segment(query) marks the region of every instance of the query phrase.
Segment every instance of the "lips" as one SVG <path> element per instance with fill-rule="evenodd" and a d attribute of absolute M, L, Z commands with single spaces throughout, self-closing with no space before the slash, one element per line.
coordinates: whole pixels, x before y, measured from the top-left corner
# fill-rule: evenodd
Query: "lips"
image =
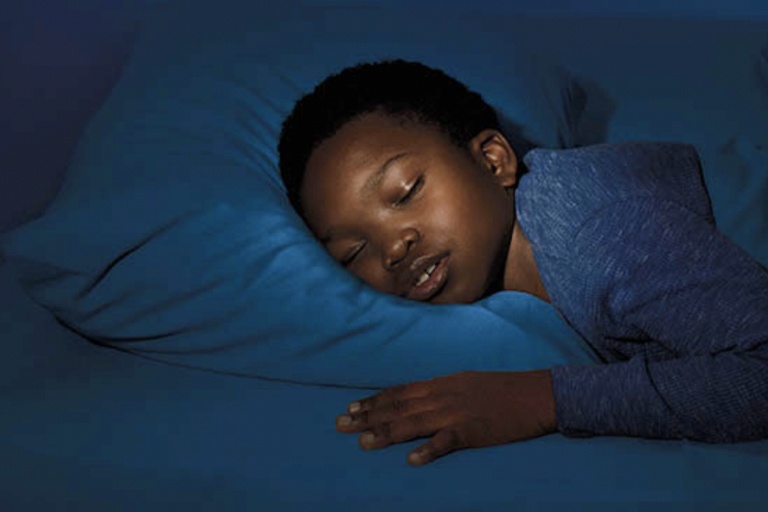
<path fill-rule="evenodd" d="M 443 253 L 438 255 L 424 256 L 416 259 L 410 266 L 411 285 L 405 296 L 409 299 L 419 301 L 428 301 L 440 292 L 445 285 L 448 275 L 448 265 L 449 257 L 447 253 Z"/>

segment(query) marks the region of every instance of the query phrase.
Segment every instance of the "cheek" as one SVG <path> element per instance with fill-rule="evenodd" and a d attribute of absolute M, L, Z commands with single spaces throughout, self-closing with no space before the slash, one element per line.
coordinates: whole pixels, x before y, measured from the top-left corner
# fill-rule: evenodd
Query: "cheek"
<path fill-rule="evenodd" d="M 487 252 L 503 238 L 506 226 L 510 221 L 511 214 L 505 191 L 494 184 L 477 183 L 473 182 L 443 194 L 439 197 L 440 212 L 435 212 L 435 221 L 443 232 L 449 233 L 460 244 L 471 244 L 464 247 L 465 250 Z"/>
<path fill-rule="evenodd" d="M 392 279 L 382 267 L 381 262 L 374 256 L 370 256 L 365 258 L 359 263 L 347 269 L 358 278 L 373 288 L 383 293 L 392 294 L 396 293 Z"/>
<path fill-rule="evenodd" d="M 455 291 L 461 302 L 471 302 L 479 299 L 497 278 L 498 262 L 507 249 L 505 240 L 513 219 L 510 202 L 506 191 L 500 188 L 494 182 L 484 186 L 465 186 L 460 197 L 453 196 L 454 206 L 442 221 L 444 231 L 455 245 L 457 269 Z"/>

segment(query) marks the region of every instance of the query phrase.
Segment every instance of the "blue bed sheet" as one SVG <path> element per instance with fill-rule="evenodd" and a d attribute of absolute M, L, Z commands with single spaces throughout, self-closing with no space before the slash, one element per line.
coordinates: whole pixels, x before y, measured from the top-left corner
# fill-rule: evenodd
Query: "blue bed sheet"
<path fill-rule="evenodd" d="M 186 510 L 257 510 L 261 511 L 324 510 L 355 507 L 359 510 L 498 510 L 607 511 L 632 504 L 632 510 L 764 510 L 768 496 L 763 480 L 768 468 L 768 442 L 719 445 L 620 438 L 570 439 L 557 435 L 506 446 L 460 452 L 422 468 L 409 468 L 404 459 L 412 443 L 372 453 L 359 450 L 355 439 L 334 432 L 334 415 L 360 394 L 360 390 L 303 386 L 221 375 L 162 364 L 94 346 L 57 324 L 47 313 L 24 297 L 5 267 L 0 267 L 0 323 L 3 341 L 0 347 L 0 501 L 3 510 L 18 512 L 46 510 L 110 511 L 159 510 L 182 507 Z"/>

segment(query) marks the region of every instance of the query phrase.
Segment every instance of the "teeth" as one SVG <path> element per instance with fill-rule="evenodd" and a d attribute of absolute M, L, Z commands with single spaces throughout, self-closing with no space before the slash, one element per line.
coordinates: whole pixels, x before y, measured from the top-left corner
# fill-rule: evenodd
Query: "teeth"
<path fill-rule="evenodd" d="M 419 278 L 416 283 L 416 286 L 419 286 L 428 280 L 431 275 L 434 271 L 437 266 L 437 262 L 433 264 L 423 272 Z"/>

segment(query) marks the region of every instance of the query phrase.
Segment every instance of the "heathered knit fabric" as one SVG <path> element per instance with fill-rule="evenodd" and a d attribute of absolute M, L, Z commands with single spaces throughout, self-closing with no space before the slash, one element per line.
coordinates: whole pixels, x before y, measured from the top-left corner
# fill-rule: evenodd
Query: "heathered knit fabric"
<path fill-rule="evenodd" d="M 544 284 L 555 307 L 607 363 L 595 366 L 565 366 L 552 369 L 559 430 L 568 435 L 627 435 L 661 438 L 685 438 L 713 442 L 768 438 L 768 271 L 716 230 L 697 154 L 692 147 L 680 144 L 622 143 L 567 150 L 533 150 L 523 159 L 530 172 L 522 177 L 516 194 L 519 221 L 530 242 Z"/>

